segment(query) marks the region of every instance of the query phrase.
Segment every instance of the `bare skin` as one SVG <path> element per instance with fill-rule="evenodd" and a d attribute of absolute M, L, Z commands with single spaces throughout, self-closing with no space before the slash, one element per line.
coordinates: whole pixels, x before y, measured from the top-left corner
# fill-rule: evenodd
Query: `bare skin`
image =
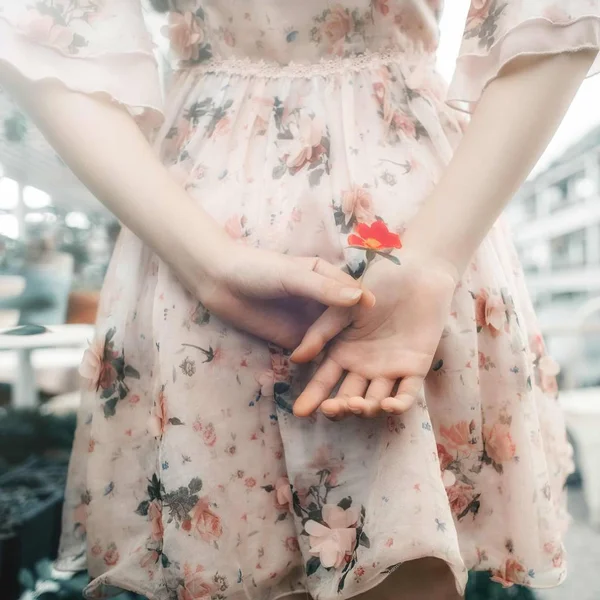
<path fill-rule="evenodd" d="M 309 362 L 326 348 L 325 360 L 294 405 L 294 414 L 306 417 L 319 408 L 328 418 L 337 419 L 352 413 L 365 417 L 375 417 L 383 412 L 400 413 L 410 408 L 420 393 L 423 380 L 429 369 L 443 330 L 453 289 L 474 253 L 508 201 L 524 180 L 552 137 L 596 55 L 596 51 L 587 50 L 556 55 L 527 57 L 513 60 L 485 90 L 464 136 L 441 180 L 406 229 L 403 249 L 398 252 L 402 266 L 374 262 L 363 283 L 376 294 L 378 304 L 368 313 L 360 309 L 329 309 L 316 321 L 292 356 L 295 362 Z M 329 397 L 341 377 L 343 381 L 337 396 Z"/>
<path fill-rule="evenodd" d="M 287 348 L 295 348 L 308 328 L 327 306 L 352 306 L 359 302 L 367 306 L 374 304 L 373 296 L 348 275 L 324 260 L 313 257 L 293 257 L 255 248 L 242 247 L 231 240 L 219 225 L 171 176 L 126 110 L 103 99 L 71 91 L 58 83 L 46 80 L 30 82 L 8 65 L 0 62 L 0 82 L 28 112 L 63 160 L 97 197 L 131 230 L 169 264 L 184 286 L 215 314 L 238 328 Z"/>

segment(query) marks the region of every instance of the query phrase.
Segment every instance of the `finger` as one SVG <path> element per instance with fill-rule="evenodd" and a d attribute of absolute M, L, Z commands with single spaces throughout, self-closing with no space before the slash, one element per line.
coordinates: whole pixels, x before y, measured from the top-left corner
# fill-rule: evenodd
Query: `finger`
<path fill-rule="evenodd" d="M 300 363 L 305 363 L 311 361 L 322 351 L 326 344 L 347 327 L 350 323 L 350 313 L 347 308 L 334 307 L 328 309 L 309 327 L 300 344 L 294 351 L 290 357 L 293 362 Z"/>
<path fill-rule="evenodd" d="M 402 379 L 398 387 L 395 397 L 390 397 L 386 398 L 380 403 L 384 411 L 395 414 L 400 414 L 407 411 L 415 403 L 421 392 L 425 378 L 418 376 L 410 376 Z"/>
<path fill-rule="evenodd" d="M 334 278 L 322 275 L 314 270 L 309 270 L 303 265 L 292 262 L 282 265 L 280 276 L 282 296 L 298 296 L 316 300 L 328 306 L 336 306 L 345 307 L 352 306 L 358 303 L 363 295 L 363 291 L 355 280 L 348 282 L 347 280 L 343 283 Z"/>
<path fill-rule="evenodd" d="M 327 400 L 321 405 L 321 411 L 329 417 L 335 416 L 341 418 L 353 413 L 352 412 L 348 403 L 349 399 L 355 396 L 363 396 L 368 386 L 368 380 L 365 378 L 355 373 L 348 373 L 344 379 L 335 397 Z"/>
<path fill-rule="evenodd" d="M 347 373 L 335 397 L 325 400 L 320 407 L 321 412 L 332 420 L 339 420 L 351 414 L 348 401 L 351 397 L 358 395 L 363 395 L 367 388 L 368 384 L 367 379 L 355 373 Z"/>
<path fill-rule="evenodd" d="M 368 387 L 368 379 L 356 373 L 348 373 L 341 385 L 336 397 L 347 399 L 357 396 L 363 396 Z"/>
<path fill-rule="evenodd" d="M 344 419 L 347 415 L 351 414 L 347 405 L 347 400 L 336 397 L 324 400 L 319 409 L 329 420 L 337 421 Z"/>
<path fill-rule="evenodd" d="M 361 287 L 360 283 L 341 269 L 327 261 L 318 257 L 310 258 L 300 257 L 298 260 L 306 262 L 314 272 L 337 281 L 342 284 L 348 285 L 352 287 Z M 360 299 L 360 303 L 369 309 L 375 305 L 375 295 L 368 289 L 362 287 L 363 293 Z"/>
<path fill-rule="evenodd" d="M 325 400 L 329 397 L 332 391 L 343 375 L 343 368 L 335 362 L 329 359 L 325 359 L 319 367 L 303 391 L 294 403 L 293 410 L 294 415 L 302 417 L 311 415 L 321 404 Z"/>
<path fill-rule="evenodd" d="M 381 401 L 389 396 L 395 384 L 395 380 L 384 378 L 375 378 L 370 384 L 364 397 L 358 396 L 350 399 L 349 406 L 351 411 L 360 416 L 371 418 L 377 416 L 381 413 Z"/>

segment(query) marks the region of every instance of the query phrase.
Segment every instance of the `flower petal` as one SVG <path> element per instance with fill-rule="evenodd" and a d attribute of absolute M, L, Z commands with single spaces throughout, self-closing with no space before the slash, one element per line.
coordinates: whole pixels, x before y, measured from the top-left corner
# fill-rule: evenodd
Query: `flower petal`
<path fill-rule="evenodd" d="M 340 557 L 340 550 L 337 543 L 333 540 L 327 540 L 327 542 L 321 545 L 320 555 L 321 565 L 325 568 L 329 568 L 337 566 L 338 561 Z"/>
<path fill-rule="evenodd" d="M 323 519 L 331 529 L 346 528 L 346 517 L 345 510 L 335 504 L 328 503 L 323 505 L 322 510 L 322 515 Z"/>
<path fill-rule="evenodd" d="M 307 533 L 312 536 L 319 537 L 325 536 L 330 534 L 331 530 L 327 527 L 313 520 L 310 520 L 305 523 L 304 528 Z"/>
<path fill-rule="evenodd" d="M 348 238 L 348 244 L 351 246 L 362 248 L 366 248 L 367 246 L 365 240 L 358 236 L 359 235 L 351 234 Z"/>

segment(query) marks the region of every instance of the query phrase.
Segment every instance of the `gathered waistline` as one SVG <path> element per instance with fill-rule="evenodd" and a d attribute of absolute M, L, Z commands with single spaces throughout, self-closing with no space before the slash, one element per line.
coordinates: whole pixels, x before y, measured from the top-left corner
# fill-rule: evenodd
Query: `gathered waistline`
<path fill-rule="evenodd" d="M 394 63 L 401 64 L 431 63 L 432 67 L 435 63 L 435 56 L 423 52 L 416 54 L 396 48 L 383 51 L 375 52 L 370 51 L 346 57 L 321 58 L 318 62 L 307 63 L 291 62 L 283 64 L 274 61 L 256 60 L 249 58 L 231 58 L 215 59 L 199 64 L 191 66 L 184 66 L 179 69 L 196 73 L 222 73 L 246 77 L 283 78 L 311 78 L 317 76 L 325 76 L 362 71 Z"/>

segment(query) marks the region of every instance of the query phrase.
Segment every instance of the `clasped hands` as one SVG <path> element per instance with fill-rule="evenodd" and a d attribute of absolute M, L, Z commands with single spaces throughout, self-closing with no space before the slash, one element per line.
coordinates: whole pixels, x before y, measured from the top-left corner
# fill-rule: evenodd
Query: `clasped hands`
<path fill-rule="evenodd" d="M 208 309 L 235 326 L 292 351 L 291 360 L 297 363 L 308 363 L 324 352 L 323 358 L 312 378 L 294 404 L 294 414 L 302 418 L 319 409 L 328 418 L 336 420 L 350 414 L 373 418 L 383 412 L 399 414 L 410 408 L 420 393 L 426 375 L 430 368 L 450 311 L 450 305 L 457 281 L 453 271 L 440 261 L 418 259 L 404 251 L 399 251 L 400 266 L 381 258 L 372 263 L 360 283 L 323 259 L 294 257 L 268 251 L 234 245 L 226 254 L 227 260 L 213 266 L 212 273 L 206 273 L 197 295 Z"/>

